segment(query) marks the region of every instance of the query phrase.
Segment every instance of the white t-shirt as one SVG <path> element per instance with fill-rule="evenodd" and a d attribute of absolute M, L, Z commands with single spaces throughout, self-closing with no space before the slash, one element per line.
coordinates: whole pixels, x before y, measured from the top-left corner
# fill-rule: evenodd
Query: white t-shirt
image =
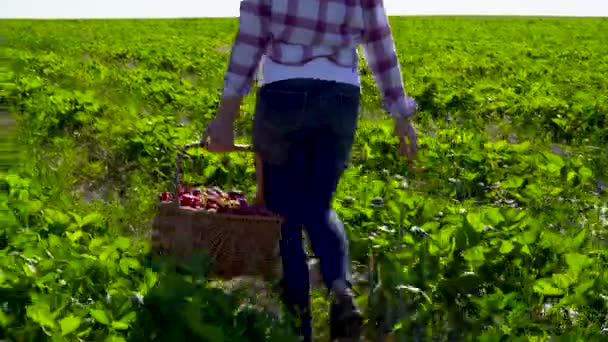
<path fill-rule="evenodd" d="M 279 64 L 264 56 L 262 57 L 258 71 L 257 79 L 259 86 L 282 80 L 297 78 L 308 78 L 333 81 L 350 84 L 360 86 L 360 77 L 358 68 L 350 68 L 337 65 L 325 58 L 317 58 L 301 66 L 294 66 Z"/>

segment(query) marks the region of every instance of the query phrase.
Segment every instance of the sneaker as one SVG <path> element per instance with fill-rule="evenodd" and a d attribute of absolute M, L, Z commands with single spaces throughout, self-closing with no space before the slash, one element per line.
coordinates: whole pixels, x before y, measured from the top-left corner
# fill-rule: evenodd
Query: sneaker
<path fill-rule="evenodd" d="M 333 341 L 337 340 L 342 341 L 359 341 L 361 338 L 361 330 L 363 323 L 363 317 L 359 308 L 355 301 L 355 299 L 351 289 L 345 289 L 334 294 L 330 310 L 330 340 Z"/>

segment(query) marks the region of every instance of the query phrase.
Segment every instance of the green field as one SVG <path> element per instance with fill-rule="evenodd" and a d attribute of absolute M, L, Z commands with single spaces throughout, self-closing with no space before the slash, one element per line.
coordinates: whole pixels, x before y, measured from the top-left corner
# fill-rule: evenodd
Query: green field
<path fill-rule="evenodd" d="M 392 329 L 396 341 L 544 341 L 560 335 L 568 340 L 602 341 L 608 328 L 608 229 L 606 185 L 608 170 L 608 19 L 440 17 L 391 18 L 407 91 L 422 105 L 416 124 L 420 132 L 421 150 L 416 170 L 396 156 L 397 141 L 391 134 L 391 123 L 381 112 L 379 97 L 367 68 L 362 64 L 364 106 L 350 169 L 342 179 L 334 206 L 346 224 L 357 274 L 373 276 L 372 286 L 358 283 L 358 297 L 369 321 L 366 327 L 369 341 L 376 340 L 379 324 Z M 2 176 L 0 183 L 0 341 L 291 341 L 285 317 L 259 305 L 241 306 L 251 296 L 209 284 L 199 263 L 176 269 L 169 264 L 149 267 L 147 240 L 160 192 L 170 190 L 176 152 L 183 144 L 197 139 L 217 107 L 236 20 L 208 19 L 196 20 L 1 21 L 0 109 L 4 104 L 17 123 L 13 141 L 2 133 Z M 186 162 L 187 181 L 254 192 L 253 156 L 243 153 L 220 155 L 200 151 Z M 327 341 L 327 316 L 325 292 L 314 292 L 316 336 Z M 239 141 L 249 142 L 254 96 L 247 97 L 238 124 Z"/>

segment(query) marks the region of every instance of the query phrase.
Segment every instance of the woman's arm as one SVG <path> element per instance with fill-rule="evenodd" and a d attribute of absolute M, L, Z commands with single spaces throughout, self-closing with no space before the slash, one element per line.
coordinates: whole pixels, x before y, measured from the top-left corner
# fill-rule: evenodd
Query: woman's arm
<path fill-rule="evenodd" d="M 377 87 L 381 94 L 384 106 L 391 116 L 403 118 L 407 118 L 413 115 L 415 111 L 415 102 L 410 98 L 406 96 L 400 67 L 391 30 L 382 0 L 361 0 L 363 5 L 363 11 L 365 23 L 365 29 L 362 44 L 363 54 L 369 68 L 370 68 Z"/>
<path fill-rule="evenodd" d="M 224 79 L 224 85 L 219 112 L 229 114 L 234 116 L 238 115 L 239 108 L 243 97 L 250 92 L 254 76 L 262 55 L 269 40 L 269 30 L 270 4 L 268 0 L 242 0 L 240 6 L 239 29 L 233 44 L 227 69 Z"/>

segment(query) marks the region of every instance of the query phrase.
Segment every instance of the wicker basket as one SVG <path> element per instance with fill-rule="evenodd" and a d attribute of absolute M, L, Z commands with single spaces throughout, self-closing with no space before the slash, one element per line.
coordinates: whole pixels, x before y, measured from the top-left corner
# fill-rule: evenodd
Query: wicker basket
<path fill-rule="evenodd" d="M 165 254 L 173 257 L 178 261 L 187 261 L 193 253 L 204 252 L 208 255 L 212 268 L 210 276 L 217 279 L 229 279 L 245 276 L 261 276 L 267 279 L 278 277 L 280 270 L 280 259 L 278 247 L 282 222 L 281 218 L 272 216 L 242 216 L 231 214 L 210 212 L 204 209 L 185 207 L 180 206 L 178 192 L 181 186 L 182 159 L 188 149 L 201 146 L 200 142 L 186 144 L 177 156 L 173 198 L 170 202 L 160 202 L 158 213 L 153 225 L 152 241 L 153 251 L 157 254 Z M 247 146 L 239 145 L 234 150 L 250 150 Z"/>

